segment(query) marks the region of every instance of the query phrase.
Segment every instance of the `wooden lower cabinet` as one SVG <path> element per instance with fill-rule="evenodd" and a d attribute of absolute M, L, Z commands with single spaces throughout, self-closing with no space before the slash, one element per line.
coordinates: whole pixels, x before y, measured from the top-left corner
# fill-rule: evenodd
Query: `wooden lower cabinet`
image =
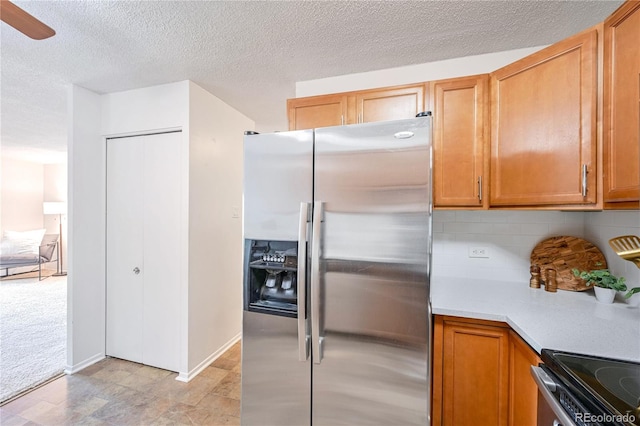
<path fill-rule="evenodd" d="M 528 371 L 530 365 L 539 363 L 537 355 L 506 323 L 444 316 L 434 316 L 432 425 L 482 425 L 536 426 L 537 395 L 536 386 Z"/>
<path fill-rule="evenodd" d="M 531 375 L 530 370 L 531 365 L 538 365 L 541 361 L 537 353 L 530 348 L 512 329 L 509 333 L 509 426 L 531 425 L 535 426 L 537 418 L 537 407 L 538 389 L 536 384 Z"/>

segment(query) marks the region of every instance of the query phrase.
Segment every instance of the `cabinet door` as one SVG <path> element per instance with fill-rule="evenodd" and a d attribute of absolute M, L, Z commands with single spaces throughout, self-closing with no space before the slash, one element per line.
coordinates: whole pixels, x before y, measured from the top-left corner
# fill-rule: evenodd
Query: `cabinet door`
<path fill-rule="evenodd" d="M 181 226 L 181 177 L 180 172 L 181 132 L 108 139 L 107 144 L 107 231 L 106 354 L 112 356 L 174 371 L 179 371 L 180 351 L 180 303 L 181 271 L 182 237 L 184 230 Z"/>
<path fill-rule="evenodd" d="M 492 73 L 491 195 L 490 202 L 492 206 L 596 204 L 596 146 L 597 30 L 589 30 L 562 41 Z"/>
<path fill-rule="evenodd" d="M 486 199 L 484 185 L 489 185 L 485 175 L 485 148 L 488 148 L 488 80 L 488 74 L 461 78 L 430 82 L 431 106 L 434 118 L 433 165 L 434 207 L 481 207 Z"/>
<path fill-rule="evenodd" d="M 508 414 L 509 346 L 509 331 L 507 326 L 494 326 L 490 322 L 478 320 L 471 322 L 453 320 L 436 317 L 434 336 L 442 335 L 442 345 L 434 343 L 434 350 L 441 350 L 440 354 L 434 351 L 434 424 L 451 425 L 470 425 L 474 424 L 493 425 L 507 425 Z M 439 373 L 436 369 L 441 365 L 441 381 L 436 377 Z M 441 395 L 437 396 L 439 383 L 441 383 Z M 441 401 L 441 413 L 436 405 Z"/>
<path fill-rule="evenodd" d="M 347 96 L 342 94 L 337 94 L 291 99 L 287 99 L 287 104 L 289 123 L 289 130 L 299 130 L 333 126 L 347 124 Z"/>
<path fill-rule="evenodd" d="M 510 330 L 509 355 L 509 426 L 535 426 L 537 423 L 537 412 L 538 390 L 537 386 L 531 375 L 530 370 L 531 365 L 538 365 L 541 361 L 537 354 L 514 332 Z"/>
<path fill-rule="evenodd" d="M 604 203 L 617 203 L 606 207 L 617 208 L 621 203 L 625 203 L 624 207 L 638 208 L 640 197 L 640 49 L 640 2 L 627 2 L 605 21 L 604 30 L 604 165 Z"/>
<path fill-rule="evenodd" d="M 356 92 L 356 101 L 357 123 L 363 123 L 390 120 L 413 118 L 418 113 L 423 111 L 424 101 L 424 84 L 419 85 L 401 86 L 377 90 L 372 90 Z"/>

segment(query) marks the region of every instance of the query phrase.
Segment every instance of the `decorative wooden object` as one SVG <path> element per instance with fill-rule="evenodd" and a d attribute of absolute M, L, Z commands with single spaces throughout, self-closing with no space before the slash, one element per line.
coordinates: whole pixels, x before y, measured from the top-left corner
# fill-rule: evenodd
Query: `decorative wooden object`
<path fill-rule="evenodd" d="M 541 272 L 553 268 L 556 272 L 557 289 L 572 291 L 583 291 L 592 287 L 586 286 L 583 280 L 573 275 L 572 270 L 574 268 L 587 271 L 607 268 L 606 260 L 600 249 L 588 241 L 577 237 L 569 236 L 558 236 L 545 239 L 536 245 L 531 254 L 531 264 L 539 265 Z"/>
<path fill-rule="evenodd" d="M 533 288 L 540 288 L 541 285 L 540 280 L 540 269 L 538 265 L 534 264 L 533 263 L 530 267 L 530 272 L 531 276 L 530 281 L 530 287 Z"/>
<path fill-rule="evenodd" d="M 553 269 L 547 269 L 546 272 L 545 290 L 549 292 L 556 292 L 557 290 L 557 286 L 556 271 Z"/>

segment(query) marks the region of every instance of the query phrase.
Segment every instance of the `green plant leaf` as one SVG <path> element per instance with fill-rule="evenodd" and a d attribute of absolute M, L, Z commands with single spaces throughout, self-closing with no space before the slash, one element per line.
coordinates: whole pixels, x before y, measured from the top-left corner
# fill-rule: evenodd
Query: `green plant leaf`
<path fill-rule="evenodd" d="M 640 293 L 640 287 L 633 287 L 635 288 L 631 288 L 625 295 L 625 298 L 629 298 L 633 295 L 637 293 Z"/>
<path fill-rule="evenodd" d="M 626 291 L 627 289 L 624 277 L 617 277 L 610 273 L 609 269 L 601 269 L 589 271 L 580 271 L 575 268 L 571 270 L 575 276 L 584 280 L 586 285 L 588 286 L 592 284 L 598 287 L 613 289 L 617 291 Z"/>

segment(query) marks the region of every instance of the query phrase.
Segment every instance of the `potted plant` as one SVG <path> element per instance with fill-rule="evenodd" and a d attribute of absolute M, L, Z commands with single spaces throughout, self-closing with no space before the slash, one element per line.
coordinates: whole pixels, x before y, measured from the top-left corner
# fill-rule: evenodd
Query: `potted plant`
<path fill-rule="evenodd" d="M 603 269 L 587 271 L 580 271 L 574 268 L 572 271 L 575 276 L 584 280 L 587 286 L 593 284 L 596 297 L 599 302 L 604 303 L 612 303 L 616 292 L 627 290 L 624 277 L 617 277 L 610 273 L 609 269 Z M 640 288 L 634 288 L 625 296 L 630 298 L 633 292 L 639 292 Z"/>

